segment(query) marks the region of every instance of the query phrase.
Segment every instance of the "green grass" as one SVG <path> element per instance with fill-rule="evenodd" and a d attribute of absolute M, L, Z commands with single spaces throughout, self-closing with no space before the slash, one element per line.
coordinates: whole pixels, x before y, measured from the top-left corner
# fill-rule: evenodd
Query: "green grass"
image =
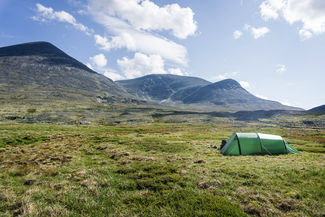
<path fill-rule="evenodd" d="M 322 216 L 325 212 L 325 149 L 324 145 L 325 131 L 321 129 L 279 128 L 272 126 L 265 127 L 252 123 L 248 125 L 238 126 L 223 123 L 217 124 L 165 124 L 161 123 L 134 125 L 121 124 L 117 126 L 40 124 L 7 124 L 0 124 L 0 216 L 175 216 Z M 227 139 L 234 132 L 262 132 L 282 135 L 292 145 L 302 151 L 301 155 L 255 156 L 224 156 L 214 149 L 207 147 L 211 145 L 219 145 L 222 139 Z"/>
<path fill-rule="evenodd" d="M 46 141 L 48 138 L 40 136 L 32 136 L 28 134 L 24 135 L 10 135 L 9 137 L 5 137 L 0 139 L 0 147 L 11 146 L 23 145 Z"/>

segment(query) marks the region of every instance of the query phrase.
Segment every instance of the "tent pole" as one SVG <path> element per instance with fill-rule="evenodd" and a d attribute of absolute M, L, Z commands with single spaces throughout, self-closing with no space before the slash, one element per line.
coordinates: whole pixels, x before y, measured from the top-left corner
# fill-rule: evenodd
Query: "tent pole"
<path fill-rule="evenodd" d="M 286 152 L 289 153 L 287 149 L 287 147 L 283 138 L 282 137 L 282 141 L 283 141 Z"/>
<path fill-rule="evenodd" d="M 240 155 L 242 155 L 241 148 L 240 141 L 237 134 L 236 133 L 236 137 L 238 141 L 238 146 Z"/>

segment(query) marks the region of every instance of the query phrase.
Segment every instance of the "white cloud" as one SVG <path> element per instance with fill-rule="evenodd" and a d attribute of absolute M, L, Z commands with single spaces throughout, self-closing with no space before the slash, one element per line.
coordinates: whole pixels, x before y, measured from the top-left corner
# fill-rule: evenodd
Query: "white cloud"
<path fill-rule="evenodd" d="M 39 21 L 43 22 L 51 20 L 55 20 L 61 22 L 68 23 L 72 25 L 77 29 L 84 32 L 88 35 L 92 34 L 93 30 L 80 23 L 78 23 L 74 17 L 70 14 L 64 11 L 55 11 L 51 8 L 50 7 L 46 7 L 39 3 L 36 4 L 38 14 L 37 15 L 32 17 L 33 20 Z"/>
<path fill-rule="evenodd" d="M 254 37 L 256 39 L 261 38 L 259 37 L 264 37 L 264 35 L 270 32 L 270 29 L 266 27 L 257 28 L 253 27 L 252 26 L 251 30 Z"/>
<path fill-rule="evenodd" d="M 272 19 L 277 19 L 279 15 L 277 11 L 283 7 L 284 5 L 284 1 L 282 0 L 269 0 L 262 2 L 262 4 L 260 6 L 260 12 L 263 19 L 267 21 L 267 20 Z"/>
<path fill-rule="evenodd" d="M 272 19 L 277 19 L 279 15 L 278 15 L 277 11 L 272 8 L 267 2 L 263 2 L 260 6 L 260 12 L 263 19 L 267 21 L 267 20 Z"/>
<path fill-rule="evenodd" d="M 103 37 L 97 34 L 94 35 L 95 43 L 95 44 L 99 46 L 100 48 L 101 49 L 107 51 L 109 51 L 112 47 L 111 43 L 110 43 L 106 37 Z"/>
<path fill-rule="evenodd" d="M 286 100 L 280 100 L 282 101 L 278 101 L 282 104 L 287 106 L 291 106 L 293 105 Z"/>
<path fill-rule="evenodd" d="M 130 79 L 133 78 L 143 76 L 149 74 L 170 74 L 179 75 L 181 76 L 188 75 L 188 73 L 184 72 L 179 68 L 175 67 L 176 68 L 168 68 L 168 70 L 165 70 L 164 65 L 164 61 L 162 57 L 158 55 L 148 55 L 141 53 L 135 53 L 133 58 L 130 58 L 124 57 L 121 59 L 117 60 L 117 62 L 120 68 L 120 70 L 125 76 L 125 77 Z"/>
<path fill-rule="evenodd" d="M 103 54 L 100 54 L 89 58 L 93 63 L 93 65 L 89 63 L 86 63 L 86 66 L 91 69 L 113 80 L 120 80 L 125 78 L 114 70 L 115 69 L 112 69 L 105 67 L 107 64 L 107 60 Z"/>
<path fill-rule="evenodd" d="M 233 37 L 236 39 L 238 39 L 242 36 L 242 32 L 238 30 L 237 30 L 233 32 Z"/>
<path fill-rule="evenodd" d="M 107 77 L 113 80 L 113 81 L 125 79 L 125 77 L 124 77 L 119 74 L 115 72 L 113 71 L 115 70 L 106 69 L 108 70 L 105 70 L 102 74 Z"/>
<path fill-rule="evenodd" d="M 239 82 L 242 87 L 246 89 L 250 87 L 250 86 L 249 82 L 245 81 L 241 81 Z"/>
<path fill-rule="evenodd" d="M 89 58 L 93 63 L 94 65 L 95 63 L 96 67 L 101 68 L 105 67 L 107 64 L 107 60 L 104 54 L 100 53 L 102 54 L 99 54 Z"/>
<path fill-rule="evenodd" d="M 86 63 L 85 65 L 92 70 L 94 70 L 93 66 L 89 63 Z"/>
<path fill-rule="evenodd" d="M 325 32 L 325 0 L 264 0 L 260 6 L 260 11 L 262 18 L 266 20 L 271 19 L 276 19 L 280 16 L 284 18 L 288 23 L 292 24 L 297 22 L 302 24 L 302 26 L 299 30 L 300 37 L 304 40 L 311 38 L 314 34 L 320 34 Z"/>
<path fill-rule="evenodd" d="M 286 65 L 282 64 L 278 64 L 276 67 L 276 72 L 279 73 L 283 73 L 287 71 Z"/>
<path fill-rule="evenodd" d="M 313 35 L 313 33 L 308 30 L 304 29 L 300 29 L 299 32 L 299 34 L 302 40 L 306 40 L 312 37 Z"/>
<path fill-rule="evenodd" d="M 231 78 L 233 78 L 240 73 L 237 72 L 235 71 L 233 72 L 225 73 L 217 75 L 218 76 L 214 76 L 211 78 L 207 80 L 209 80 L 213 82 L 215 82 Z"/>
<path fill-rule="evenodd" d="M 270 29 L 266 27 L 262 27 L 258 28 L 252 26 L 248 24 L 245 24 L 243 28 L 245 31 L 249 31 L 253 35 L 254 39 L 257 39 L 263 37 L 268 33 L 270 32 Z"/>
<path fill-rule="evenodd" d="M 111 49 L 126 48 L 131 51 L 144 53 L 150 55 L 158 55 L 165 59 L 184 65 L 187 65 L 187 51 L 185 47 L 157 34 L 157 32 L 153 33 L 150 28 L 137 28 L 131 23 L 123 18 L 119 17 L 119 14 L 114 14 L 116 7 L 120 7 L 122 4 L 126 7 L 125 11 L 134 4 L 129 2 L 135 0 L 117 1 L 110 0 L 106 3 L 102 0 L 97 1 L 93 0 L 89 0 L 88 10 L 98 24 L 103 25 L 112 36 L 110 37 L 95 35 L 95 40 L 100 49 L 108 51 Z M 184 22 L 181 18 L 178 22 Z M 118 9 L 119 13 L 123 9 Z M 142 17 L 140 13 L 138 17 Z M 131 5 L 127 4 L 128 1 Z"/>
<path fill-rule="evenodd" d="M 130 29 L 125 29 L 113 28 L 116 32 L 117 36 L 110 37 L 110 39 L 104 36 L 94 35 L 96 43 L 99 47 L 101 49 L 108 51 L 113 48 L 122 48 L 124 47 L 131 51 L 139 52 L 148 54 L 153 55 L 159 55 L 164 58 L 182 65 L 187 65 L 187 51 L 185 47 L 167 39 L 152 35 L 152 34 Z"/>
<path fill-rule="evenodd" d="M 119 36 L 118 36 L 111 37 L 111 39 L 106 38 L 108 37 L 97 35 L 99 34 L 94 35 L 96 45 L 98 45 L 100 49 L 107 51 L 111 50 L 113 48 L 121 48 L 125 47 L 130 50 L 135 51 L 137 48 L 136 44 L 134 40 L 133 36 L 126 32 L 121 32 Z"/>
<path fill-rule="evenodd" d="M 108 51 L 111 49 L 111 44 L 106 37 L 103 37 L 97 34 L 95 34 L 94 37 L 95 40 L 95 44 L 99 46 L 100 49 Z"/>
<path fill-rule="evenodd" d="M 146 31 L 158 30 L 156 31 L 168 30 L 172 31 L 173 35 L 181 39 L 185 39 L 189 36 L 194 35 L 197 29 L 197 25 L 194 19 L 194 14 L 191 8 L 183 8 L 176 4 L 168 4 L 162 7 L 160 7 L 153 2 L 149 0 L 103 0 L 89 0 L 90 6 L 92 8 L 101 8 L 105 11 L 107 15 L 118 18 L 129 23 L 133 27 L 138 30 L 148 30 Z"/>
<path fill-rule="evenodd" d="M 129 78 L 133 78 L 141 76 L 148 74 L 165 74 L 166 72 L 164 69 L 164 61 L 161 56 L 157 55 L 147 55 L 140 53 L 135 53 L 134 57 L 131 59 L 124 57 L 122 59 L 118 59 L 117 62 L 122 71 L 128 79 Z"/>
<path fill-rule="evenodd" d="M 251 27 L 251 32 L 254 38 L 257 39 L 261 37 L 264 37 L 265 35 L 266 34 L 270 32 L 270 31 L 267 27 L 263 27 L 259 28 Z"/>
<path fill-rule="evenodd" d="M 182 76 L 187 75 L 187 73 L 185 73 L 179 68 L 169 68 L 168 71 L 171 75 L 172 74 Z"/>

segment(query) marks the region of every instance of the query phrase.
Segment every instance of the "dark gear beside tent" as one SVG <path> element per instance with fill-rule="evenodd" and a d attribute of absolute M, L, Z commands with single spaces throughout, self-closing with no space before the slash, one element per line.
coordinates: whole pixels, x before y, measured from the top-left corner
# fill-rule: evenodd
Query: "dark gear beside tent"
<path fill-rule="evenodd" d="M 226 140 L 222 140 L 221 146 L 220 147 L 220 151 L 227 143 L 227 141 Z"/>
<path fill-rule="evenodd" d="M 234 133 L 229 140 L 221 149 L 221 153 L 225 155 L 271 155 L 286 154 L 290 153 L 295 154 L 299 154 L 301 153 L 287 143 L 281 136 L 267 134 L 255 133 Z"/>

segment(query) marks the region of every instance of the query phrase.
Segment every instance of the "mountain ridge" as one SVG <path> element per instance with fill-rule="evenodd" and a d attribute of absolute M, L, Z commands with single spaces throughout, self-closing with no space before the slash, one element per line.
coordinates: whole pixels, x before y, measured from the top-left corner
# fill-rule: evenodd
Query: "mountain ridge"
<path fill-rule="evenodd" d="M 203 79 L 189 76 L 183 76 L 181 77 L 176 75 L 166 74 L 152 74 L 141 77 L 129 80 L 120 80 L 116 82 L 126 89 L 126 91 L 133 95 L 143 99 L 152 100 L 166 100 L 169 96 L 178 91 L 184 88 L 209 84 L 212 83 Z"/>
<path fill-rule="evenodd" d="M 286 106 L 274 101 L 266 100 L 256 97 L 243 88 L 238 82 L 232 79 L 227 79 L 213 83 L 197 77 L 166 74 L 153 74 L 129 80 L 123 80 L 114 82 L 110 79 L 94 71 L 61 50 L 49 42 L 38 41 L 8 46 L 0 48 L 0 89 L 4 94 L 5 98 L 12 98 L 33 99 L 37 101 L 41 99 L 46 100 L 54 98 L 61 98 L 79 100 L 86 100 L 90 102 L 122 102 L 127 104 L 131 102 L 142 102 L 147 101 L 162 105 L 174 106 L 188 109 L 219 110 L 227 111 L 254 110 L 301 110 L 298 108 Z"/>
<path fill-rule="evenodd" d="M 194 77 L 183 76 L 163 74 L 153 74 L 133 79 L 117 81 L 126 91 L 135 96 L 142 99 L 150 100 L 166 104 L 175 105 L 179 104 L 195 106 L 196 107 L 223 107 L 227 110 L 228 109 L 236 111 L 245 110 L 303 110 L 299 108 L 282 105 L 281 103 L 274 101 L 262 99 L 255 96 L 250 93 L 245 89 L 234 79 L 227 79 L 213 83 L 200 78 Z M 174 82 L 168 80 L 173 79 L 178 81 L 182 79 L 188 79 L 190 78 L 192 82 L 183 82 L 181 87 L 172 89 L 174 91 L 168 91 Z M 152 85 L 148 85 L 148 79 L 153 84 L 160 84 L 151 89 Z M 164 95 L 157 95 L 158 92 L 164 92 Z"/>

